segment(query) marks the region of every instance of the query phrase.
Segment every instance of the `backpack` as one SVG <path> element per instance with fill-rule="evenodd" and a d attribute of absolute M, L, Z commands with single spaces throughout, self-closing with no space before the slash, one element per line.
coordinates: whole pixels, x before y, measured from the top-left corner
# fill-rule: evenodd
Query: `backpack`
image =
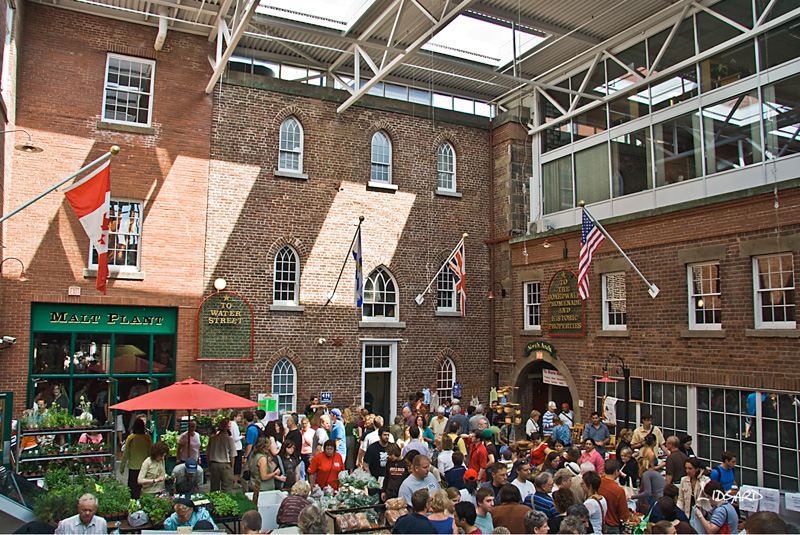
<path fill-rule="evenodd" d="M 257 429 L 258 435 L 257 433 L 257 438 L 267 438 L 268 436 L 265 429 L 259 426 L 255 423 L 250 423 L 247 427 L 245 434 L 245 438 L 247 432 L 251 427 L 255 427 Z"/>

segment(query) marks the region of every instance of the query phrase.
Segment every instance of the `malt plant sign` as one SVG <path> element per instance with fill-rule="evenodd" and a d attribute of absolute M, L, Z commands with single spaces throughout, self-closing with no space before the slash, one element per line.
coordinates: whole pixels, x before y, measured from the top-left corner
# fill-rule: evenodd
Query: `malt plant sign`
<path fill-rule="evenodd" d="M 549 335 L 554 336 L 580 336 L 584 335 L 583 324 L 583 302 L 580 298 L 578 291 L 578 283 L 576 274 L 569 270 L 561 270 L 555 274 L 551 280 L 547 295 L 549 320 Z"/>
<path fill-rule="evenodd" d="M 253 360 L 253 316 L 252 309 L 247 301 L 242 297 L 232 292 L 222 291 L 209 295 L 198 308 L 197 319 L 197 360 Z"/>

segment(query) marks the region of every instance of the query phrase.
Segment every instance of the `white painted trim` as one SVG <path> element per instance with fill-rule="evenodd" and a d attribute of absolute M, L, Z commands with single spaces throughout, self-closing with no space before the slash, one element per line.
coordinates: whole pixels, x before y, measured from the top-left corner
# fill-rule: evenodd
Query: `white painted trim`
<path fill-rule="evenodd" d="M 397 355 L 398 343 L 402 339 L 361 339 L 362 345 L 361 374 L 361 383 L 360 406 L 364 407 L 365 399 L 365 388 L 366 374 L 371 372 L 380 373 L 390 372 L 390 414 L 387 421 L 384 414 L 385 421 L 393 422 L 397 412 L 397 396 L 398 374 Z M 371 369 L 368 373 L 365 367 L 366 361 L 366 345 L 389 345 L 390 349 L 389 358 L 390 364 L 389 368 L 381 368 Z"/>
<path fill-rule="evenodd" d="M 110 123 L 143 127 L 151 127 L 153 110 L 154 92 L 155 68 L 156 64 L 155 60 L 141 58 L 112 53 L 107 53 L 107 59 L 104 73 L 102 106 L 100 116 L 102 117 L 102 121 Z M 148 119 L 146 124 L 133 121 L 124 121 L 106 117 L 105 115 L 107 95 L 108 90 L 115 90 L 108 87 L 108 83 L 109 63 L 112 58 L 148 65 L 152 68 L 151 72 L 149 92 L 143 94 L 149 95 L 149 100 Z"/>

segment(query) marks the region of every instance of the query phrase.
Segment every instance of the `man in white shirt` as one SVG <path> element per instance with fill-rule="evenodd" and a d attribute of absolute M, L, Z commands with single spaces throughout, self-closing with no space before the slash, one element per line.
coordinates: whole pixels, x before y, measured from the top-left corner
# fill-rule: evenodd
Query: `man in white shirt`
<path fill-rule="evenodd" d="M 87 493 L 80 497 L 78 501 L 78 514 L 60 521 L 55 531 L 56 534 L 98 534 L 107 535 L 108 532 L 106 520 L 96 515 L 98 504 L 97 498 L 93 495 Z"/>
<path fill-rule="evenodd" d="M 184 463 L 188 458 L 199 460 L 200 456 L 200 440 L 199 436 L 196 432 L 196 421 L 190 420 L 188 426 L 188 430 L 179 436 L 177 444 L 177 463 Z"/>
<path fill-rule="evenodd" d="M 510 483 L 520 490 L 521 500 L 524 501 L 528 496 L 533 495 L 536 491 L 534 484 L 529 479 L 532 474 L 532 468 L 530 464 L 526 459 L 517 464 L 517 478 Z"/>
<path fill-rule="evenodd" d="M 568 403 L 563 403 L 561 413 L 559 414 L 559 418 L 564 426 L 565 425 L 571 429 L 574 425 L 574 412 L 570 408 Z"/>
<path fill-rule="evenodd" d="M 439 406 L 437 410 L 437 416 L 431 419 L 430 423 L 430 427 L 433 432 L 435 437 L 443 436 L 447 429 L 447 423 L 448 419 L 445 415 L 445 410 L 444 406 Z"/>

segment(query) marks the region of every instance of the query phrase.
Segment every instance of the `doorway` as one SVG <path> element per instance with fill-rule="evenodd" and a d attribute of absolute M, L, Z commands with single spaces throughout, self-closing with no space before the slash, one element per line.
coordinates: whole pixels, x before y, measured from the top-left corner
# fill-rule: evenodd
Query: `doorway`
<path fill-rule="evenodd" d="M 556 368 L 547 362 L 536 361 L 529 364 L 518 377 L 516 386 L 519 387 L 519 398 L 522 405 L 523 415 L 529 415 L 531 410 L 537 410 L 543 414 L 547 411 L 548 401 L 554 401 L 560 410 L 562 403 L 568 403 L 572 409 L 573 398 L 569 388 L 545 382 L 543 370 L 551 370 L 557 372 Z"/>
<path fill-rule="evenodd" d="M 383 416 L 385 420 L 391 412 L 391 399 L 390 392 L 391 372 L 370 372 L 365 374 L 364 397 L 364 407 L 368 409 L 370 413 Z"/>
<path fill-rule="evenodd" d="M 362 343 L 362 389 L 361 404 L 375 414 L 383 417 L 386 424 L 391 425 L 397 412 L 397 341 L 388 341 L 377 340 Z"/>

